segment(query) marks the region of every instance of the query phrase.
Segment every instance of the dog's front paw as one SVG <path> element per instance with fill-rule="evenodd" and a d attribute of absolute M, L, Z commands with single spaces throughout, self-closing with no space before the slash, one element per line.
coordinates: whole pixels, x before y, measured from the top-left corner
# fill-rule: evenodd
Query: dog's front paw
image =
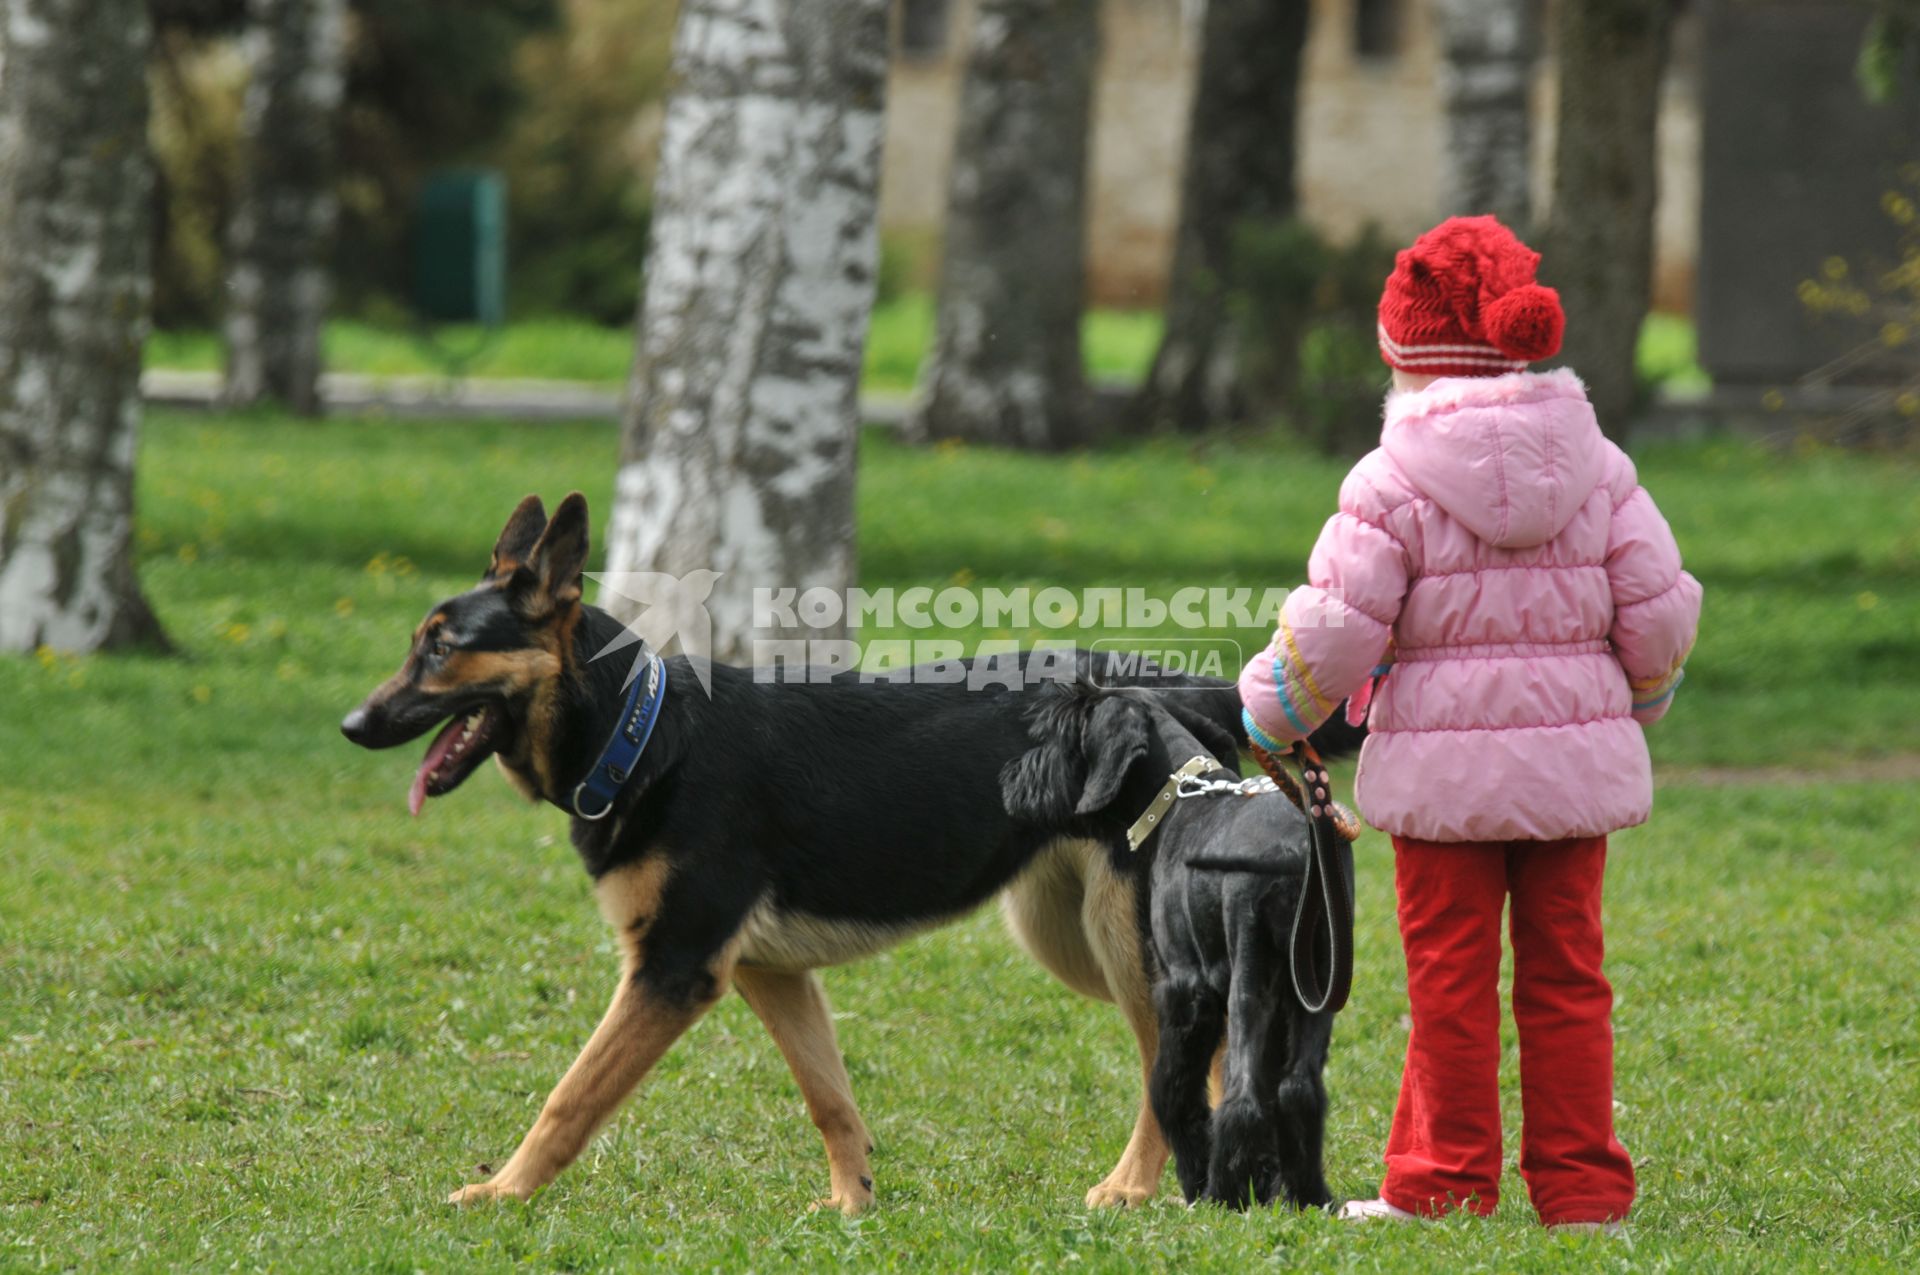
<path fill-rule="evenodd" d="M 1090 1190 L 1084 1202 L 1088 1208 L 1118 1208 L 1137 1207 L 1145 1204 L 1154 1193 L 1151 1189 L 1129 1184 L 1116 1182 L 1110 1179 L 1101 1183 Z"/>
<path fill-rule="evenodd" d="M 482 1204 L 498 1200 L 526 1200 L 533 1193 L 516 1189 L 496 1179 L 491 1181 L 471 1184 L 458 1189 L 449 1195 L 446 1202 L 458 1206 Z"/>

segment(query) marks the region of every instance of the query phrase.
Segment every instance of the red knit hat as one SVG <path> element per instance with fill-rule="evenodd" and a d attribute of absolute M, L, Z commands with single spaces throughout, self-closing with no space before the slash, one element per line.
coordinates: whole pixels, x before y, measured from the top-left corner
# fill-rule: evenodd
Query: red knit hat
<path fill-rule="evenodd" d="M 1558 293 L 1534 281 L 1540 257 L 1493 216 L 1452 217 L 1420 236 L 1410 248 L 1400 251 L 1379 305 L 1378 337 L 1383 361 L 1411 373 L 1441 376 L 1494 376 L 1524 369 L 1529 362 L 1550 357 L 1560 349 L 1565 320 Z"/>

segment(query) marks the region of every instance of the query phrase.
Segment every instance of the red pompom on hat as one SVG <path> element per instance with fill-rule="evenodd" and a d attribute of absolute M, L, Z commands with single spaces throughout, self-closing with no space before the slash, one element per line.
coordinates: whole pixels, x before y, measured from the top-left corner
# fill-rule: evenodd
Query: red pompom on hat
<path fill-rule="evenodd" d="M 1535 282 L 1539 257 L 1493 216 L 1449 218 L 1399 253 L 1380 302 L 1378 336 L 1383 361 L 1409 373 L 1443 376 L 1494 376 L 1524 369 L 1531 362 L 1553 356 L 1560 347 L 1566 321 L 1557 292 Z"/>

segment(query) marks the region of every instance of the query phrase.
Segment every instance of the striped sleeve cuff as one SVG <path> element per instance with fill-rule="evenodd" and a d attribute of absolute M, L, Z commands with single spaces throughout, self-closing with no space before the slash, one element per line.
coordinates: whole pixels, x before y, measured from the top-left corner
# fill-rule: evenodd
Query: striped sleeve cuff
<path fill-rule="evenodd" d="M 1250 709 L 1243 708 L 1242 713 L 1243 723 L 1250 741 L 1268 753 L 1284 753 L 1289 749 L 1290 745 L 1275 738 L 1260 726 L 1253 716 Z"/>
<path fill-rule="evenodd" d="M 1631 708 L 1636 713 L 1655 709 L 1666 703 L 1673 695 L 1684 678 L 1684 668 L 1677 668 L 1666 676 L 1643 683 L 1630 683 L 1633 694 Z"/>

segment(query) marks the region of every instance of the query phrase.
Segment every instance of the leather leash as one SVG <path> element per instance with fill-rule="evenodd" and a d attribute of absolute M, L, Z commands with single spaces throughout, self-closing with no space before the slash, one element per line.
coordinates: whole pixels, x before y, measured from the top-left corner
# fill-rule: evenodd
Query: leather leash
<path fill-rule="evenodd" d="M 1300 805 L 1309 818 L 1310 846 L 1306 873 L 1291 929 L 1291 963 L 1294 992 L 1308 1013 L 1338 1012 L 1348 1001 L 1352 987 L 1354 906 L 1350 884 L 1353 860 L 1350 840 L 1339 835 L 1326 763 L 1308 743 L 1299 740 L 1292 751 L 1300 766 L 1305 789 Z M 1283 789 L 1294 789 L 1292 778 L 1279 758 L 1253 743 L 1251 750 L 1264 771 Z"/>

